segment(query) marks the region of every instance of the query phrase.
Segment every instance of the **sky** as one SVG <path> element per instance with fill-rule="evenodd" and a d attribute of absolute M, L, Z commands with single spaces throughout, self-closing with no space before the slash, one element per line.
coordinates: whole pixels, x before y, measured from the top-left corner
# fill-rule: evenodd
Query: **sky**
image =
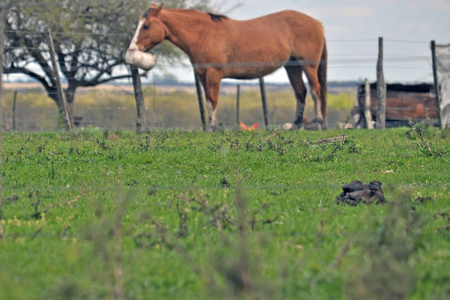
<path fill-rule="evenodd" d="M 434 40 L 439 44 L 450 44 L 450 0 L 317 0 L 313 1 L 295 0 L 219 0 L 218 10 L 234 19 L 241 20 L 250 19 L 286 9 L 296 10 L 307 14 L 319 20 L 324 26 L 329 56 L 328 73 L 329 80 L 337 81 L 360 80 L 367 78 L 373 82 L 376 78 L 376 64 L 378 52 L 378 38 L 383 36 L 384 44 L 384 74 L 387 82 L 403 82 L 408 83 L 432 81 L 430 41 Z M 283 69 L 266 77 L 266 81 L 279 82 L 289 82 Z M 181 79 L 188 79 L 191 73 L 172 70 Z"/>
<path fill-rule="evenodd" d="M 450 44 L 450 0 L 317 0 L 313 1 L 299 0 L 210 0 L 217 8 L 216 12 L 223 13 L 233 19 L 242 20 L 249 19 L 287 9 L 296 10 L 307 14 L 319 20 L 323 25 L 327 41 L 328 55 L 328 81 L 362 81 L 366 78 L 372 81 L 376 81 L 376 67 L 378 51 L 378 37 L 384 37 L 384 74 L 386 82 L 400 82 L 404 83 L 427 82 L 433 82 L 431 63 L 430 41 L 434 40 L 439 44 Z M 193 69 L 174 65 L 164 66 L 164 72 L 169 72 L 178 77 L 180 81 L 193 81 Z M 266 82 L 289 83 L 285 71 L 281 69 L 265 78 Z M 152 80 L 152 76 L 157 70 L 149 73 L 148 80 Z"/>

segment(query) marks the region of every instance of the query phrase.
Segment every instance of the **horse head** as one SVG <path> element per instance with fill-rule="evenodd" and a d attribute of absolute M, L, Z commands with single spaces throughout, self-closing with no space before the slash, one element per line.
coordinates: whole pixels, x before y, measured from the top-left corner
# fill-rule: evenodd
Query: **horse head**
<path fill-rule="evenodd" d="M 141 51 L 147 52 L 160 43 L 165 39 L 166 32 L 165 31 L 165 27 L 159 17 L 164 4 L 162 4 L 157 8 L 154 3 L 142 16 L 136 32 L 137 36 L 136 47 Z"/>
<path fill-rule="evenodd" d="M 166 31 L 159 17 L 161 11 L 163 7 L 163 3 L 157 8 L 155 4 L 152 5 L 141 17 L 134 36 L 127 51 L 125 58 L 127 63 L 132 64 L 147 70 L 151 69 L 156 63 L 157 56 L 149 53 L 151 49 L 160 43 L 165 39 Z"/>

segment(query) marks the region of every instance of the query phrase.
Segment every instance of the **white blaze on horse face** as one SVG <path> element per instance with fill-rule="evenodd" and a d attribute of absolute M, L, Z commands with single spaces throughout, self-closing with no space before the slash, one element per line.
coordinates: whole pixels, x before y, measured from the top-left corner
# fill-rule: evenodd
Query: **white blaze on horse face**
<path fill-rule="evenodd" d="M 139 50 L 138 47 L 137 42 L 140 31 L 144 23 L 144 19 L 142 17 L 137 27 L 137 29 L 133 38 L 129 46 L 128 50 Z"/>
<path fill-rule="evenodd" d="M 125 61 L 129 64 L 131 64 L 146 70 L 152 69 L 155 64 L 157 60 L 157 56 L 149 53 L 144 52 L 140 50 L 137 44 L 138 37 L 140 33 L 142 27 L 144 23 L 144 19 L 141 19 L 138 25 L 137 29 L 133 38 L 126 53 L 125 57 Z"/>

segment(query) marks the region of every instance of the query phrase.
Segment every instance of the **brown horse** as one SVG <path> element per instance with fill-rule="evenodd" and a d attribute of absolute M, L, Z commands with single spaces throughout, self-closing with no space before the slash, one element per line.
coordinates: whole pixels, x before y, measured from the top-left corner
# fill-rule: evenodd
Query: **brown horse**
<path fill-rule="evenodd" d="M 303 115 L 307 90 L 301 74 L 304 72 L 308 80 L 315 106 L 315 121 L 318 129 L 326 128 L 326 93 L 327 53 L 324 33 L 321 23 L 305 14 L 293 11 L 284 11 L 245 21 L 233 20 L 225 16 L 205 13 L 195 10 L 163 9 L 163 5 L 157 7 L 153 4 L 142 16 L 129 49 L 147 52 L 164 40 L 170 41 L 187 54 L 204 88 L 208 103 L 210 125 L 213 130 L 217 124 L 216 116 L 220 83 L 222 78 L 248 79 L 259 78 L 273 72 L 283 65 L 286 70 L 291 84 L 294 90 L 297 102 L 296 115 L 292 129 L 303 128 Z"/>

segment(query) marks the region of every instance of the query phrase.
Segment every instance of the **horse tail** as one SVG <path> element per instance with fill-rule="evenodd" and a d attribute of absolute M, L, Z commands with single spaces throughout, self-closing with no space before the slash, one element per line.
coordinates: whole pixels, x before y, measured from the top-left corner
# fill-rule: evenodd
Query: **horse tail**
<path fill-rule="evenodd" d="M 321 60 L 318 69 L 318 79 L 321 87 L 320 94 L 321 108 L 323 120 L 323 127 L 325 130 L 326 126 L 326 111 L 327 83 L 327 52 L 326 41 L 324 41 L 324 45 L 321 57 Z"/>

